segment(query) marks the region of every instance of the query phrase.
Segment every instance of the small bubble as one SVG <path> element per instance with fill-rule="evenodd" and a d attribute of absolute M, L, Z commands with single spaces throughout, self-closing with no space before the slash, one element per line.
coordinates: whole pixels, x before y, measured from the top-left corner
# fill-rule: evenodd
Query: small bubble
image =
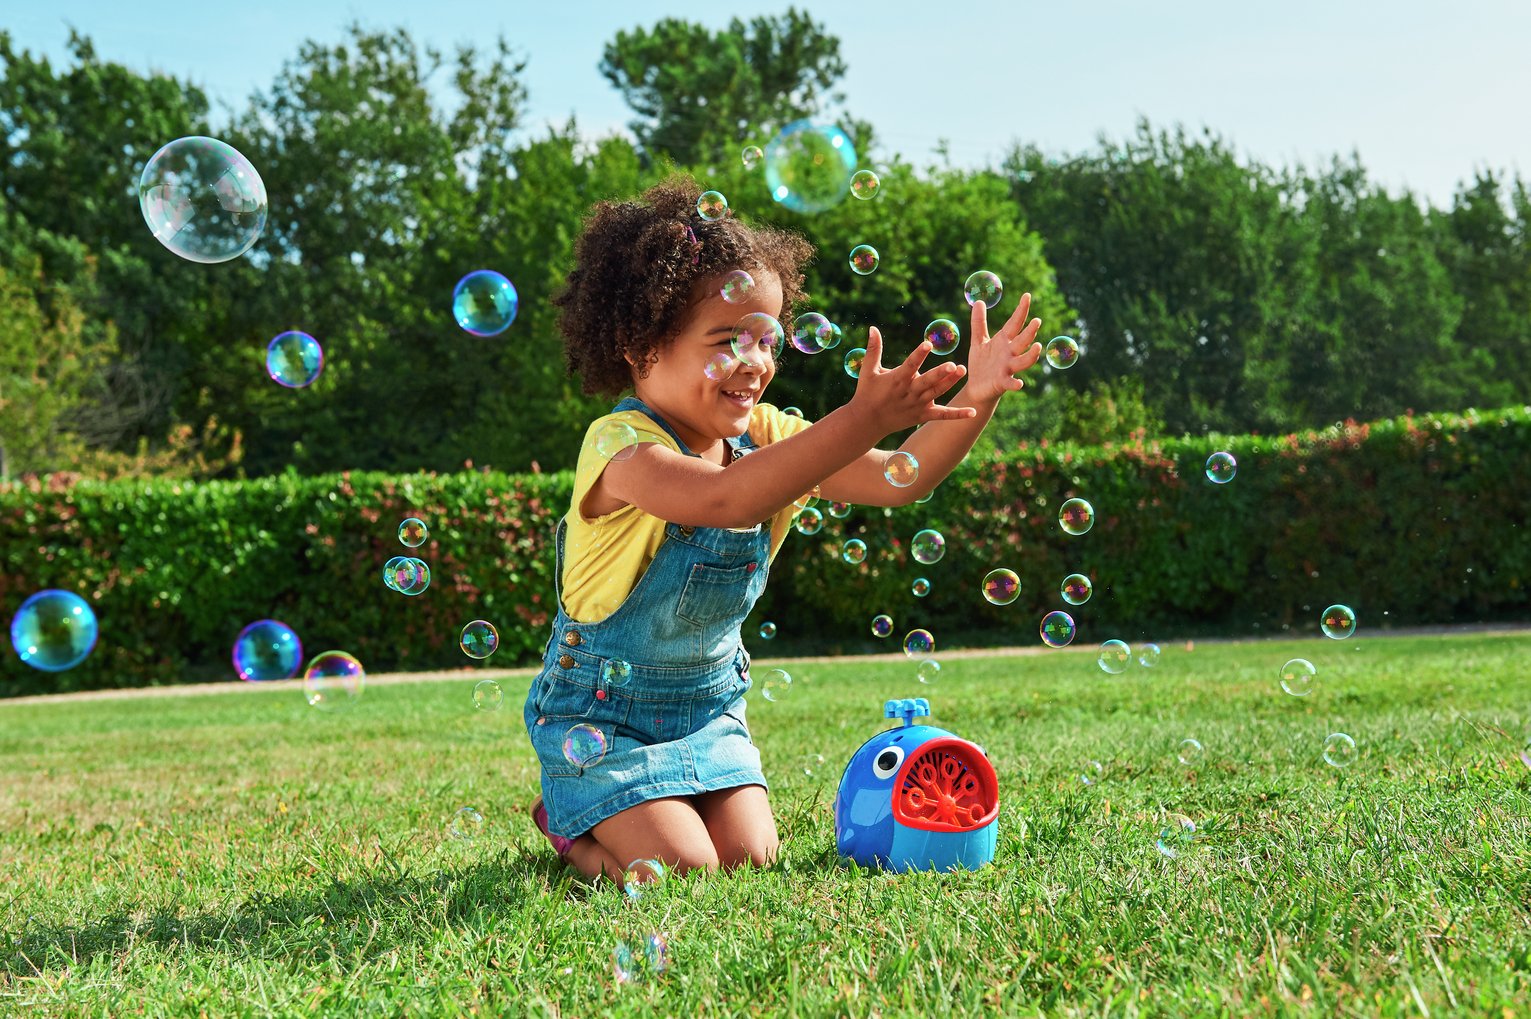
<path fill-rule="evenodd" d="M 473 839 L 481 833 L 485 824 L 485 820 L 482 814 L 476 809 L 470 806 L 464 806 L 455 813 L 449 822 L 448 829 L 450 835 L 455 838 L 463 840 Z"/>

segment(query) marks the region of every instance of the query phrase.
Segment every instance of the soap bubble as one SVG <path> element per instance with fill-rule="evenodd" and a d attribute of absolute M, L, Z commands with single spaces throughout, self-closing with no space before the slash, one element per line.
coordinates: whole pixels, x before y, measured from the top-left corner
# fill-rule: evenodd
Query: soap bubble
<path fill-rule="evenodd" d="M 992 604 L 999 605 L 1010 605 L 1019 595 L 1022 586 L 1015 571 L 1005 568 L 998 568 L 987 573 L 983 580 L 982 589 L 984 598 Z"/>
<path fill-rule="evenodd" d="M 1086 534 L 1093 526 L 1095 513 L 1090 503 L 1080 498 L 1071 498 L 1063 503 L 1060 508 L 1059 519 L 1060 525 L 1066 533 L 1076 536 Z"/>
<path fill-rule="evenodd" d="M 572 765 L 578 768 L 594 767 L 603 759 L 607 749 L 607 738 L 603 731 L 592 724 L 582 723 L 572 726 L 567 730 L 562 743 L 563 756 Z"/>
<path fill-rule="evenodd" d="M 1207 460 L 1205 466 L 1205 473 L 1208 479 L 1216 484 L 1224 484 L 1232 480 L 1236 474 L 1237 466 L 1235 458 L 1229 452 L 1215 452 Z"/>
<path fill-rule="evenodd" d="M 1060 595 L 1066 603 L 1075 606 L 1088 602 L 1093 592 L 1093 584 L 1087 576 L 1075 573 L 1065 577 L 1060 586 Z"/>
<path fill-rule="evenodd" d="M 802 510 L 796 517 L 794 523 L 798 532 L 806 536 L 811 536 L 819 533 L 823 525 L 823 514 L 815 508 L 809 507 Z"/>
<path fill-rule="evenodd" d="M 960 330 L 956 323 L 949 319 L 939 318 L 929 322 L 924 331 L 924 339 L 932 344 L 932 353 L 943 356 L 951 354 L 960 343 Z"/>
<path fill-rule="evenodd" d="M 195 262 L 209 264 L 230 261 L 250 249 L 261 234 L 267 218 L 267 193 L 262 179 L 248 159 L 227 143 L 205 136 L 188 136 L 167 143 L 148 160 L 137 182 L 140 210 L 155 239 L 177 256 Z"/>
<path fill-rule="evenodd" d="M 394 588 L 406 596 L 416 596 L 424 592 L 429 586 L 431 579 L 431 572 L 429 567 L 422 559 L 411 557 L 408 560 L 413 571 L 409 584 Z"/>
<path fill-rule="evenodd" d="M 1152 667 L 1157 664 L 1161 655 L 1161 648 L 1155 643 L 1150 642 L 1140 646 L 1136 657 L 1140 665 L 1144 667 Z"/>
<path fill-rule="evenodd" d="M 754 170 L 759 166 L 764 157 L 763 149 L 755 144 L 744 147 L 741 153 L 741 161 L 745 170 Z"/>
<path fill-rule="evenodd" d="M 901 488 L 909 487 L 918 479 L 920 464 L 913 454 L 903 451 L 895 451 L 888 456 L 884 462 L 884 476 L 891 485 Z"/>
<path fill-rule="evenodd" d="M 303 677 L 305 696 L 311 706 L 324 710 L 347 708 L 361 696 L 365 685 L 365 673 L 361 664 L 355 657 L 344 651 L 332 650 L 317 654 L 308 664 Z"/>
<path fill-rule="evenodd" d="M 666 936 L 659 932 L 649 932 L 637 943 L 637 947 L 629 945 L 627 941 L 618 939 L 612 951 L 612 965 L 614 982 L 619 985 L 636 982 L 648 976 L 663 975 L 668 969 L 668 941 Z"/>
<path fill-rule="evenodd" d="M 759 636 L 763 639 L 769 640 L 775 637 L 778 631 L 777 624 L 771 621 L 764 621 L 759 628 Z"/>
<path fill-rule="evenodd" d="M 791 340 L 793 347 L 803 353 L 812 354 L 822 351 L 830 336 L 831 324 L 825 315 L 815 312 L 808 312 L 794 318 Z"/>
<path fill-rule="evenodd" d="M 428 528 L 424 521 L 415 517 L 409 517 L 402 521 L 399 527 L 398 536 L 401 543 L 407 547 L 414 548 L 423 544 L 428 539 Z"/>
<path fill-rule="evenodd" d="M 1088 786 L 1096 784 L 1103 777 L 1103 767 L 1099 761 L 1089 760 L 1079 777 L 1081 784 Z"/>
<path fill-rule="evenodd" d="M 1179 743 L 1177 750 L 1177 759 L 1182 766 L 1192 767 L 1199 763 L 1204 753 L 1203 745 L 1194 738 L 1186 738 Z"/>
<path fill-rule="evenodd" d="M 912 659 L 925 658 L 935 653 L 935 643 L 933 635 L 927 630 L 922 628 L 917 628 L 908 632 L 904 638 L 903 649 L 906 656 Z"/>
<path fill-rule="evenodd" d="M 720 295 L 725 302 L 731 304 L 738 304 L 747 301 L 754 290 L 755 282 L 752 276 L 747 272 L 741 269 L 734 269 L 725 274 L 720 289 Z"/>
<path fill-rule="evenodd" d="M 766 147 L 764 155 L 766 184 L 772 199 L 792 211 L 807 214 L 821 212 L 841 202 L 849 191 L 849 182 L 858 160 L 850 137 L 836 125 L 817 125 L 807 120 L 799 120 L 786 125 Z"/>
<path fill-rule="evenodd" d="M 849 539 L 842 544 L 841 557 L 844 562 L 852 564 L 860 564 L 865 560 L 867 550 L 865 543 L 859 539 Z"/>
<path fill-rule="evenodd" d="M 920 662 L 917 668 L 917 677 L 919 682 L 923 684 L 929 684 L 934 682 L 938 679 L 941 669 L 940 663 L 933 659 L 925 659 Z"/>
<path fill-rule="evenodd" d="M 871 626 L 871 631 L 874 636 L 881 638 L 888 637 L 891 633 L 894 625 L 891 617 L 885 614 L 879 614 L 872 619 Z"/>
<path fill-rule="evenodd" d="M 631 425 L 619 419 L 612 418 L 605 421 L 598 426 L 594 439 L 594 447 L 598 455 L 607 460 L 618 461 L 626 460 L 636 452 L 637 442 L 637 432 Z"/>
<path fill-rule="evenodd" d="M 704 374 L 710 381 L 719 382 L 723 381 L 732 375 L 737 366 L 738 362 L 731 354 L 721 351 L 712 355 L 705 363 L 703 369 Z"/>
<path fill-rule="evenodd" d="M 483 815 L 476 808 L 469 806 L 464 806 L 457 811 L 450 820 L 448 826 L 449 834 L 453 837 L 462 840 L 471 840 L 482 832 L 485 822 Z"/>
<path fill-rule="evenodd" d="M 385 585 L 393 590 L 401 592 L 415 583 L 417 572 L 416 561 L 413 557 L 396 556 L 389 559 L 385 564 L 383 571 Z"/>
<path fill-rule="evenodd" d="M 849 263 L 852 270 L 859 275 L 867 275 L 875 271 L 880 262 L 880 255 L 874 247 L 864 244 L 859 244 L 852 249 L 849 256 Z"/>
<path fill-rule="evenodd" d="M 466 624 L 461 631 L 459 645 L 467 656 L 476 660 L 486 659 L 497 650 L 499 643 L 499 636 L 495 627 L 487 620 L 477 619 Z"/>
<path fill-rule="evenodd" d="M 1053 648 L 1061 648 L 1071 643 L 1076 633 L 1076 624 L 1072 617 L 1066 612 L 1056 610 L 1045 614 L 1040 625 L 1040 635 L 1043 642 Z"/>
<path fill-rule="evenodd" d="M 934 564 L 943 558 L 945 550 L 945 544 L 944 537 L 936 530 L 927 528 L 919 531 L 914 535 L 910 545 L 910 554 L 918 562 L 924 564 Z"/>
<path fill-rule="evenodd" d="M 761 688 L 761 693 L 765 700 L 774 702 L 784 697 L 789 690 L 793 681 L 792 676 L 783 669 L 771 669 L 764 678 Z"/>
<path fill-rule="evenodd" d="M 1334 604 L 1325 609 L 1321 619 L 1321 629 L 1326 636 L 1336 640 L 1348 638 L 1355 632 L 1357 623 L 1355 613 L 1347 606 L 1340 604 Z"/>
<path fill-rule="evenodd" d="M 785 337 L 784 328 L 776 318 L 762 312 L 755 312 L 743 316 L 735 326 L 731 339 L 731 350 L 739 360 L 755 365 L 763 365 L 779 357 Z"/>
<path fill-rule="evenodd" d="M 853 378 L 858 378 L 866 355 L 866 348 L 856 347 L 848 350 L 844 356 L 843 365 L 846 374 Z"/>
<path fill-rule="evenodd" d="M 1290 695 L 1299 697 L 1306 696 L 1312 691 L 1316 676 L 1316 669 L 1312 663 L 1304 659 L 1295 658 L 1286 662 L 1280 672 L 1280 685 L 1283 691 Z"/>
<path fill-rule="evenodd" d="M 857 198 L 863 200 L 868 200 L 876 196 L 880 188 L 880 180 L 876 173 L 866 168 L 855 172 L 851 179 L 850 186 L 852 194 Z"/>
<path fill-rule="evenodd" d="M 1080 353 L 1078 343 L 1070 336 L 1058 336 L 1049 341 L 1045 349 L 1045 356 L 1048 364 L 1055 369 L 1064 370 L 1073 366 L 1077 361 Z"/>
<path fill-rule="evenodd" d="M 929 592 L 931 587 L 930 582 L 927 578 L 920 577 L 914 580 L 911 585 L 911 593 L 917 597 L 925 597 Z"/>
<path fill-rule="evenodd" d="M 503 692 L 498 682 L 488 679 L 484 679 L 475 684 L 473 691 L 473 701 L 476 708 L 480 710 L 489 711 L 499 710 L 503 702 Z"/>
<path fill-rule="evenodd" d="M 285 679 L 295 676 L 302 662 L 303 651 L 301 642 L 294 631 L 284 623 L 269 618 L 249 624 L 242 629 L 233 644 L 232 655 L 234 669 L 239 679 L 254 682 Z"/>
<path fill-rule="evenodd" d="M 964 293 L 968 304 L 972 305 L 981 300 L 990 311 L 1002 301 L 1003 287 L 1000 278 L 993 272 L 982 270 L 970 274 L 964 285 Z"/>
<path fill-rule="evenodd" d="M 624 890 L 629 900 L 635 901 L 642 897 L 648 886 L 660 884 L 665 880 L 667 873 L 665 866 L 658 859 L 646 859 L 631 861 L 624 870 L 622 881 Z"/>
<path fill-rule="evenodd" d="M 615 687 L 624 687 L 631 681 L 633 669 L 630 663 L 620 658 L 613 658 L 604 662 L 601 669 L 601 678 L 609 685 Z"/>
<path fill-rule="evenodd" d="M 1348 735 L 1344 733 L 1335 733 L 1328 736 L 1324 742 L 1322 755 L 1325 762 L 1329 765 L 1336 768 L 1344 768 L 1353 763 L 1357 755 L 1357 747 L 1355 741 Z"/>
<path fill-rule="evenodd" d="M 829 327 L 827 336 L 821 337 L 822 349 L 827 350 L 833 349 L 839 346 L 843 336 L 842 330 L 840 326 L 831 321 Z"/>
<path fill-rule="evenodd" d="M 1193 848 L 1196 836 L 1196 827 L 1193 821 L 1184 815 L 1174 814 L 1160 832 L 1156 844 L 1157 850 L 1167 858 L 1176 859 L 1181 853 Z"/>
<path fill-rule="evenodd" d="M 96 644 L 99 631 L 97 619 L 89 604 L 77 594 L 60 589 L 45 589 L 27 597 L 11 620 L 12 647 L 23 662 L 41 671 L 58 672 L 73 668 L 88 656 Z"/>
<path fill-rule="evenodd" d="M 1109 674 L 1121 674 L 1125 672 L 1132 659 L 1130 647 L 1123 641 L 1116 639 L 1111 639 L 1102 644 L 1099 652 L 1098 661 L 1099 667 Z"/>
<path fill-rule="evenodd" d="M 832 501 L 828 505 L 829 515 L 837 519 L 845 519 L 849 514 L 852 508 L 852 503 Z"/>
<path fill-rule="evenodd" d="M 455 320 L 463 330 L 477 337 L 489 337 L 501 333 L 512 324 L 518 311 L 519 299 L 515 286 L 501 273 L 491 270 L 478 270 L 467 274 L 456 284 L 453 292 L 452 309 Z"/>
<path fill-rule="evenodd" d="M 727 200 L 724 195 L 717 191 L 709 190 L 701 194 L 697 200 L 696 209 L 699 216 L 705 221 L 715 221 L 721 219 L 727 214 L 729 206 Z"/>
<path fill-rule="evenodd" d="M 324 361 L 322 349 L 317 339 L 305 332 L 290 329 L 275 336 L 268 346 L 266 361 L 268 375 L 274 381 L 287 388 L 303 388 L 313 383 L 321 373 Z"/>
<path fill-rule="evenodd" d="M 826 758 L 822 753 L 808 753 L 802 760 L 802 769 L 805 776 L 812 776 L 823 769 L 826 763 Z"/>
<path fill-rule="evenodd" d="M 795 406 L 790 406 L 782 408 L 782 412 L 785 416 L 799 418 L 800 420 L 803 416 L 801 409 Z"/>

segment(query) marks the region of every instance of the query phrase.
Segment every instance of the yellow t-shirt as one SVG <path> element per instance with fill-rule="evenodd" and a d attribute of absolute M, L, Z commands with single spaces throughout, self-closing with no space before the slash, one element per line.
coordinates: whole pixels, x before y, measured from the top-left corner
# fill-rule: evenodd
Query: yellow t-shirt
<path fill-rule="evenodd" d="M 637 432 L 639 442 L 658 442 L 677 452 L 683 452 L 676 441 L 642 411 L 632 410 L 597 418 L 588 428 L 578 458 L 571 508 L 566 516 L 565 555 L 562 590 L 565 613 L 578 622 L 598 622 L 619 608 L 655 556 L 664 536 L 665 521 L 630 504 L 610 513 L 587 521 L 580 512 L 580 505 L 608 462 L 595 448 L 595 438 L 603 424 L 613 421 L 625 422 Z M 748 433 L 756 447 L 763 447 L 809 427 L 810 421 L 784 413 L 770 404 L 758 404 L 752 409 Z M 774 562 L 797 510 L 790 504 L 770 517 L 770 560 Z"/>

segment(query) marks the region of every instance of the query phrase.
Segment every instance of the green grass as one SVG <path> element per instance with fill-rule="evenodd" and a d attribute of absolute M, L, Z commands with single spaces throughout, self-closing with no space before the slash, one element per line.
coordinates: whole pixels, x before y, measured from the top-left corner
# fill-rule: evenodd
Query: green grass
<path fill-rule="evenodd" d="M 559 865 L 523 813 L 536 779 L 519 712 L 526 679 L 508 681 L 503 711 L 475 713 L 470 680 L 375 687 L 346 715 L 313 712 L 291 686 L 218 695 L 0 705 L 0 1011 L 48 1015 L 721 1015 L 775 1013 L 921 1016 L 992 1011 L 1014 1014 L 1524 1014 L 1531 992 L 1531 772 L 1519 759 L 1531 720 L 1531 635 L 1380 638 L 1167 647 L 1158 667 L 1105 677 L 1088 650 L 948 661 L 937 684 L 919 685 L 908 662 L 801 664 L 787 700 L 749 704 L 784 842 L 773 869 L 672 879 L 630 904 L 616 887 L 588 887 Z M 843 761 L 884 722 L 883 699 L 928 695 L 936 723 L 985 745 L 1002 780 L 998 859 L 977 873 L 889 875 L 838 864 L 829 812 Z M 616 987 L 609 966 L 615 940 L 653 930 L 670 934 L 669 974 Z M 1156 833 L 1174 811 L 1196 819 L 1202 839 L 1175 861 L 1155 851 Z M 1318 690 L 1303 700 L 1279 692 L 1276 671 L 1288 657 L 1307 656 L 1321 668 Z M 1361 753 L 1344 772 L 1323 764 L 1320 744 L 1334 730 L 1352 734 Z M 448 838 L 447 820 L 464 803 L 481 809 L 488 825 L 472 842 Z M 1207 747 L 1198 768 L 1179 766 L 1173 748 L 1189 735 Z M 1090 758 L 1105 765 L 1101 783 L 1085 788 L 1077 775 Z M 755 641 L 757 678 L 770 665 L 769 646 Z M 828 760 L 812 777 L 800 765 L 814 751 Z"/>

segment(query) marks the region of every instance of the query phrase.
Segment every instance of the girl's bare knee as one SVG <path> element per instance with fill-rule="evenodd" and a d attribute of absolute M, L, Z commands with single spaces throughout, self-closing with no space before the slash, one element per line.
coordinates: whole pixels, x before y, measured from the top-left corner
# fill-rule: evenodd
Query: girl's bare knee
<path fill-rule="evenodd" d="M 776 861 L 780 846 L 779 839 L 773 836 L 768 839 L 763 839 L 740 845 L 721 857 L 721 866 L 728 870 L 747 865 L 751 865 L 758 868 L 770 866 Z"/>

